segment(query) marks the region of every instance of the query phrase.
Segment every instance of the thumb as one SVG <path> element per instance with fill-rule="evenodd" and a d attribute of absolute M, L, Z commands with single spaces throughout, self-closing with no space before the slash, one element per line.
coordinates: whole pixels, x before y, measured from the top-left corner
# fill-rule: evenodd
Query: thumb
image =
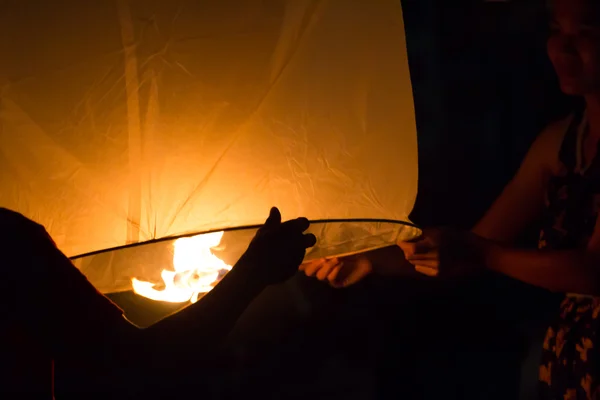
<path fill-rule="evenodd" d="M 404 254 L 405 257 L 407 258 L 416 254 L 416 244 L 413 242 L 397 242 L 397 246 L 401 249 Z"/>
<path fill-rule="evenodd" d="M 281 223 L 281 216 L 280 212 L 277 207 L 272 207 L 270 211 L 269 216 L 264 224 L 269 226 L 272 225 L 276 225 Z"/>

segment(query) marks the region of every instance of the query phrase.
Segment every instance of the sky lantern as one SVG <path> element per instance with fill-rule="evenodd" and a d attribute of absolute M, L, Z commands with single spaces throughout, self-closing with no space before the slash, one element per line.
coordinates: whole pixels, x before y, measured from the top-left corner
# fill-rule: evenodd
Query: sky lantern
<path fill-rule="evenodd" d="M 46 226 L 58 245 L 103 293 L 131 291 L 152 300 L 180 303 L 194 302 L 214 286 L 246 248 L 258 225 L 265 220 L 271 206 L 279 206 L 285 220 L 303 215 L 314 221 L 311 228 L 320 243 L 307 253 L 307 258 L 351 254 L 389 245 L 400 238 L 413 238 L 420 232 L 408 219 L 417 194 L 417 136 L 401 5 L 399 0 L 348 1 L 344 0 L 182 0 L 160 1 L 132 0 L 65 0 L 61 1 L 24 0 L 1 2 L 0 16 L 0 206 L 13 209 Z"/>

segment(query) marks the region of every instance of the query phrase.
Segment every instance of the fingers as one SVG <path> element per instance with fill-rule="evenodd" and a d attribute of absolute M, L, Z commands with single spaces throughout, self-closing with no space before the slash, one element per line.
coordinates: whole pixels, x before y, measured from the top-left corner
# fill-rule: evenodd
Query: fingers
<path fill-rule="evenodd" d="M 433 251 L 437 246 L 433 243 L 426 239 L 425 239 L 414 242 L 398 242 L 397 244 L 402 250 L 407 258 L 411 257 L 415 255 L 428 253 Z"/>
<path fill-rule="evenodd" d="M 303 234 L 304 246 L 305 248 L 309 248 L 315 246 L 317 241 L 316 236 L 313 234 L 305 234 L 304 236 Z"/>
<path fill-rule="evenodd" d="M 439 264 L 440 266 L 438 251 L 434 251 L 429 253 L 425 254 L 411 256 L 406 258 L 415 268 L 416 271 L 425 275 L 430 276 L 437 276 L 439 271 Z"/>
<path fill-rule="evenodd" d="M 263 227 L 259 230 L 258 234 L 272 231 L 274 235 L 281 236 L 287 240 L 291 240 L 294 244 L 301 243 L 305 249 L 315 246 L 317 240 L 314 234 L 303 234 L 309 227 L 311 222 L 306 218 L 299 218 L 281 223 L 281 214 L 277 207 L 272 207 L 269 215 Z"/>
<path fill-rule="evenodd" d="M 281 223 L 281 214 L 277 207 L 272 207 L 270 211 L 269 216 L 266 221 L 264 225 L 276 225 L 280 223 Z"/>
<path fill-rule="evenodd" d="M 277 227 L 279 232 L 283 234 L 300 234 L 306 231 L 310 226 L 310 221 L 306 218 L 303 217 L 283 222 L 281 222 L 281 214 L 277 207 L 272 207 L 268 218 L 265 223 L 265 227 Z M 305 234 L 302 239 L 305 248 L 313 247 L 318 242 L 314 234 Z"/>
<path fill-rule="evenodd" d="M 439 271 L 437 268 L 433 268 L 425 266 L 417 265 L 419 266 L 415 266 L 415 270 L 421 274 L 429 276 L 434 277 L 438 275 Z"/>
<path fill-rule="evenodd" d="M 403 252 L 406 258 L 407 258 L 415 254 L 415 248 L 416 250 L 415 243 L 413 242 L 398 242 L 397 244 Z"/>
<path fill-rule="evenodd" d="M 305 275 L 310 277 L 315 275 L 315 274 L 322 266 L 326 261 L 325 259 L 321 259 L 317 260 L 314 260 L 310 262 L 302 264 L 299 269 L 302 271 L 304 271 Z"/>
<path fill-rule="evenodd" d="M 440 256 L 438 242 L 439 244 L 439 238 L 434 235 L 438 234 L 434 231 L 433 233 L 427 233 L 422 237 L 415 241 L 411 242 L 398 242 L 397 245 L 403 250 L 406 260 L 408 261 L 415 267 L 415 271 L 427 276 L 434 277 L 439 274 L 439 263 Z"/>
<path fill-rule="evenodd" d="M 266 221 L 264 225 L 275 225 L 282 224 L 281 229 L 288 231 L 297 231 L 302 232 L 306 231 L 310 227 L 310 223 L 308 219 L 303 217 L 283 222 L 283 224 L 281 214 L 277 207 L 272 207 L 270 211 L 269 216 Z"/>
<path fill-rule="evenodd" d="M 331 272 L 328 274 L 327 279 L 330 285 L 335 288 L 345 288 L 355 284 L 363 279 L 371 273 L 373 269 L 371 261 L 365 257 L 361 257 L 355 259 L 348 264 L 341 262 L 333 268 Z"/>
<path fill-rule="evenodd" d="M 331 259 L 323 259 L 315 260 L 311 262 L 303 264 L 300 268 L 304 271 L 307 276 L 311 277 L 316 275 L 318 271 L 324 268 L 331 270 L 334 267 L 340 263 L 336 257 Z"/>
<path fill-rule="evenodd" d="M 318 271 L 326 260 L 324 259 L 320 259 L 318 260 L 314 260 L 310 262 L 304 263 L 300 265 L 299 269 L 304 272 L 306 276 L 314 276 L 316 272 L 317 271 Z"/>
<path fill-rule="evenodd" d="M 422 259 L 420 260 L 410 260 L 410 263 L 415 266 L 421 266 L 429 268 L 435 268 L 435 269 L 439 268 L 439 260 L 435 259 Z"/>
<path fill-rule="evenodd" d="M 305 271 L 307 267 L 311 265 L 314 261 L 306 261 L 301 264 L 300 265 L 298 268 L 299 271 Z"/>
<path fill-rule="evenodd" d="M 346 286 L 344 280 L 338 278 L 339 275 L 343 265 L 341 264 L 335 266 L 327 277 L 327 279 L 330 285 L 331 286 L 335 288 L 342 288 Z"/>
<path fill-rule="evenodd" d="M 439 260 L 440 254 L 438 250 L 432 250 L 426 253 L 420 253 L 409 255 L 408 256 L 405 252 L 405 257 L 408 261 L 413 262 L 417 262 L 423 260 Z"/>
<path fill-rule="evenodd" d="M 326 260 L 321 267 L 316 273 L 315 275 L 318 280 L 323 281 L 327 280 L 329 275 L 333 270 L 335 268 L 341 268 L 343 264 L 336 258 Z"/>
<path fill-rule="evenodd" d="M 305 231 L 309 228 L 310 224 L 309 220 L 306 218 L 302 217 L 295 219 L 286 221 L 282 223 L 281 229 L 287 232 L 294 232 L 292 231 L 303 232 Z"/>

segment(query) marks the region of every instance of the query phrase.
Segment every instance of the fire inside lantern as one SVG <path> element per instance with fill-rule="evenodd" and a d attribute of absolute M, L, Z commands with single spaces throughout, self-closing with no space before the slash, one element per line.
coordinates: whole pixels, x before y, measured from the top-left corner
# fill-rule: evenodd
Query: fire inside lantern
<path fill-rule="evenodd" d="M 174 243 L 173 270 L 163 269 L 161 273 L 162 285 L 133 278 L 132 283 L 133 290 L 136 294 L 153 300 L 176 303 L 190 302 L 195 303 L 201 295 L 209 292 L 232 267 L 224 262 L 213 254 L 212 250 L 218 248 L 223 235 L 223 231 L 177 239 Z M 164 287 L 159 290 L 159 285 Z"/>

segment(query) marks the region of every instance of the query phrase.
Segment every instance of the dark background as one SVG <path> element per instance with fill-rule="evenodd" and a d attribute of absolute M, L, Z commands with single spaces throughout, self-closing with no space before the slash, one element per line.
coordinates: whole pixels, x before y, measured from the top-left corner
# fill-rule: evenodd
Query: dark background
<path fill-rule="evenodd" d="M 505 2 L 417 0 L 403 0 L 403 4 L 410 64 L 416 110 L 419 144 L 420 187 L 414 218 L 424 225 L 449 224 L 469 228 L 477 221 L 514 173 L 533 139 L 548 122 L 565 114 L 573 101 L 560 93 L 554 72 L 546 55 L 547 19 L 545 0 L 518 0 Z"/>

